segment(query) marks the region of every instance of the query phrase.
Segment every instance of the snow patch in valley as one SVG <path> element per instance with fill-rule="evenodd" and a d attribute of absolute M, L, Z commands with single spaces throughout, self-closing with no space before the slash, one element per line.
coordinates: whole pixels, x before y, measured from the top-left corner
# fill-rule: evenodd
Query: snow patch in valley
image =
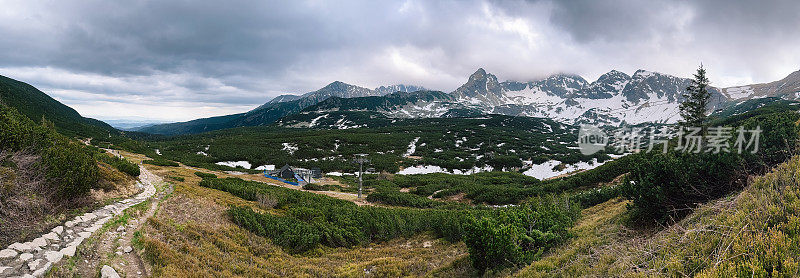
<path fill-rule="evenodd" d="M 295 151 L 296 151 L 299 149 L 296 144 L 292 143 L 282 143 L 283 147 L 283 149 L 282 150 L 286 151 L 291 155 L 293 155 Z"/>
<path fill-rule="evenodd" d="M 275 170 L 275 165 L 263 165 L 255 168 L 255 170 L 262 170 L 271 171 Z"/>
<path fill-rule="evenodd" d="M 242 168 L 249 169 L 253 166 L 247 161 L 223 161 L 225 162 L 220 162 L 214 163 L 218 165 L 231 167 L 235 168 L 238 166 Z"/>
<path fill-rule="evenodd" d="M 416 137 L 415 139 L 410 142 L 407 152 L 404 155 L 405 158 L 414 154 L 416 150 L 416 143 L 419 141 L 420 137 Z"/>
<path fill-rule="evenodd" d="M 485 166 L 481 168 L 479 167 L 475 167 L 471 169 L 465 170 L 458 169 L 448 170 L 448 169 L 433 165 L 420 165 L 406 168 L 396 173 L 402 175 L 426 174 L 433 173 L 442 173 L 462 175 L 467 175 L 475 173 L 482 172 L 492 171 L 494 169 L 490 166 Z"/>
<path fill-rule="evenodd" d="M 528 176 L 534 177 L 541 180 L 554 177 L 576 171 L 581 170 L 587 170 L 595 168 L 601 166 L 606 162 L 598 162 L 595 158 L 591 163 L 583 162 L 575 163 L 577 164 L 567 165 L 562 170 L 556 171 L 552 169 L 562 162 L 555 160 L 550 160 L 545 162 L 541 164 L 533 164 L 529 161 L 524 162 L 531 165 L 529 169 L 522 173 Z"/>
<path fill-rule="evenodd" d="M 323 118 L 325 118 L 330 114 L 324 114 L 322 115 L 317 117 L 313 119 L 312 120 L 309 125 L 309 127 L 313 127 L 316 126 L 318 121 Z"/>

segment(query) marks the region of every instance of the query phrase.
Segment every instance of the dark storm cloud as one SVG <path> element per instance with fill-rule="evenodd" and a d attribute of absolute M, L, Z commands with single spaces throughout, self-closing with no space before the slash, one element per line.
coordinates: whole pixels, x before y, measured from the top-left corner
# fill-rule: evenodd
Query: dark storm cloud
<path fill-rule="evenodd" d="M 685 76 L 701 61 L 707 64 L 716 83 L 730 85 L 755 81 L 771 81 L 799 68 L 800 56 L 792 45 L 800 44 L 798 5 L 792 2 L 686 1 L 413 1 L 106 1 L 29 1 L 7 1 L 0 13 L 0 74 L 29 82 L 88 115 L 106 118 L 116 114 L 178 120 L 236 112 L 257 106 L 282 93 L 305 93 L 337 80 L 369 87 L 404 82 L 447 91 L 454 89 L 477 67 L 483 67 L 503 79 L 530 80 L 556 72 L 573 72 L 592 79 L 613 68 L 629 72 L 642 68 Z"/>

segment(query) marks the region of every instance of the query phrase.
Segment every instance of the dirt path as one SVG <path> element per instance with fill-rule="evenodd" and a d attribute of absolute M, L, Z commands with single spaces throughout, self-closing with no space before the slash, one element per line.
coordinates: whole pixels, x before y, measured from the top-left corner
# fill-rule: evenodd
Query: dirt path
<path fill-rule="evenodd" d="M 113 268 L 123 277 L 146 277 L 150 275 L 150 268 L 142 259 L 138 250 L 134 250 L 132 246 L 133 240 L 135 233 L 148 218 L 154 215 L 158 208 L 159 203 L 171 190 L 168 184 L 164 183 L 161 177 L 154 174 L 145 168 L 141 167 L 140 179 L 155 186 L 163 190 L 158 190 L 154 197 L 150 199 L 146 206 L 137 212 L 131 212 L 132 217 L 128 221 L 105 234 L 96 249 L 100 258 L 114 258 L 105 263 Z"/>
<path fill-rule="evenodd" d="M 139 183 L 143 185 L 144 191 L 135 197 L 120 201 L 125 206 L 114 206 L 113 213 L 93 212 L 95 215 L 105 217 L 90 225 L 84 233 L 79 233 L 80 241 L 73 247 L 71 255 L 65 255 L 63 260 L 52 262 L 52 269 L 46 276 L 53 277 L 97 277 L 104 266 L 109 266 L 122 277 L 145 277 L 149 274 L 147 265 L 142 260 L 137 250 L 131 246 L 136 231 L 157 209 L 159 201 L 170 192 L 171 188 L 159 177 L 140 165 Z M 86 214 L 65 225 L 66 226 L 82 227 L 90 224 L 80 224 L 87 219 Z M 34 276 L 40 276 L 46 271 Z"/>
<path fill-rule="evenodd" d="M 76 217 L 60 226 L 53 228 L 51 232 L 43 235 L 29 242 L 12 244 L 7 248 L 0 251 L 0 277 L 21 276 L 31 276 L 40 277 L 49 272 L 60 272 L 65 264 L 75 265 L 88 247 L 96 242 L 96 237 L 103 235 L 110 223 L 114 223 L 127 210 L 151 198 L 156 192 L 152 182 L 145 178 L 139 182 L 142 192 L 130 198 L 113 203 Z M 86 277 L 96 275 L 95 268 L 86 268 L 90 271 Z M 89 260 L 83 260 L 88 264 Z"/>

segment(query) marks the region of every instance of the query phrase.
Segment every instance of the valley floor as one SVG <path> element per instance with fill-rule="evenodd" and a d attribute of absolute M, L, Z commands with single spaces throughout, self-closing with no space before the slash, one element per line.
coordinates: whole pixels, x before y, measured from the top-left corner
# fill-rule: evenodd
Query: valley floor
<path fill-rule="evenodd" d="M 157 183 L 158 193 L 154 199 L 129 209 L 111 220 L 77 249 L 77 255 L 56 265 L 49 275 L 53 277 L 97 276 L 102 265 L 110 265 L 124 276 L 191 277 L 388 277 L 411 276 L 444 277 L 480 276 L 469 264 L 467 248 L 463 242 L 453 243 L 424 234 L 351 248 L 319 247 L 301 254 L 288 253 L 279 246 L 232 223 L 226 213 L 230 206 L 247 206 L 264 213 L 259 205 L 224 192 L 201 186 L 193 168 L 146 165 L 143 178 L 150 180 L 162 179 L 168 183 Z M 756 178 L 742 191 L 701 206 L 692 214 L 672 226 L 643 228 L 629 223 L 627 201 L 614 199 L 586 209 L 577 224 L 569 230 L 575 236 L 562 245 L 551 250 L 529 265 L 487 276 L 548 277 L 620 277 L 683 276 L 716 277 L 745 276 L 791 276 L 799 274 L 800 232 L 800 157 L 795 157 L 764 176 Z M 146 157 L 124 153 L 128 159 L 138 163 Z M 345 194 L 338 198 L 352 198 Z"/>
<path fill-rule="evenodd" d="M 157 277 L 181 277 L 185 276 L 222 277 L 242 276 L 249 277 L 323 276 L 350 277 L 376 276 L 383 277 L 434 275 L 437 270 L 443 268 L 453 269 L 453 263 L 465 258 L 467 251 L 464 243 L 452 243 L 426 235 L 352 248 L 335 248 L 321 247 L 302 254 L 288 254 L 280 247 L 239 227 L 228 220 L 226 210 L 231 205 L 248 206 L 258 210 L 258 206 L 253 202 L 247 201 L 225 192 L 199 186 L 200 178 L 194 175 L 195 170 L 187 167 L 164 167 L 147 165 L 153 172 L 163 177 L 182 177 L 183 181 L 173 179 L 169 180 L 174 186 L 174 192 L 162 201 L 158 210 L 140 231 L 144 258 L 153 265 L 153 275 Z"/>

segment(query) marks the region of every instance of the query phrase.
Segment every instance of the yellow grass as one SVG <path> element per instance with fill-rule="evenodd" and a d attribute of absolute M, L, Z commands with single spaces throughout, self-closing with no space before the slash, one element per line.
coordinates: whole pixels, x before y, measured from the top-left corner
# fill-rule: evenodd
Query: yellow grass
<path fill-rule="evenodd" d="M 693 213 L 676 224 L 655 233 L 631 229 L 626 223 L 625 202 L 612 200 L 584 211 L 584 216 L 572 230 L 576 237 L 514 275 L 524 277 L 647 277 L 658 276 L 681 277 L 800 277 L 800 199 L 800 157 L 795 157 L 788 162 L 778 166 L 772 173 L 757 178 L 741 192 L 701 206 Z"/>
<path fill-rule="evenodd" d="M 193 174 L 195 169 L 146 165 L 148 169 L 163 177 L 173 176 L 184 177 L 184 181 L 169 180 L 174 186 L 174 193 L 161 203 L 159 210 L 147 223 L 141 231 L 144 248 L 145 260 L 153 264 L 154 277 L 318 277 L 323 276 L 346 277 L 382 277 L 423 276 L 443 267 L 452 267 L 453 262 L 466 256 L 467 251 L 464 243 L 450 243 L 425 234 L 406 239 L 397 239 L 387 242 L 352 248 L 335 248 L 321 247 L 304 254 L 288 254 L 267 239 L 252 234 L 230 222 L 225 212 L 230 205 L 247 206 L 263 210 L 256 203 L 247 201 L 227 193 L 199 186 L 200 178 Z M 223 177 L 228 175 L 214 172 Z"/>

